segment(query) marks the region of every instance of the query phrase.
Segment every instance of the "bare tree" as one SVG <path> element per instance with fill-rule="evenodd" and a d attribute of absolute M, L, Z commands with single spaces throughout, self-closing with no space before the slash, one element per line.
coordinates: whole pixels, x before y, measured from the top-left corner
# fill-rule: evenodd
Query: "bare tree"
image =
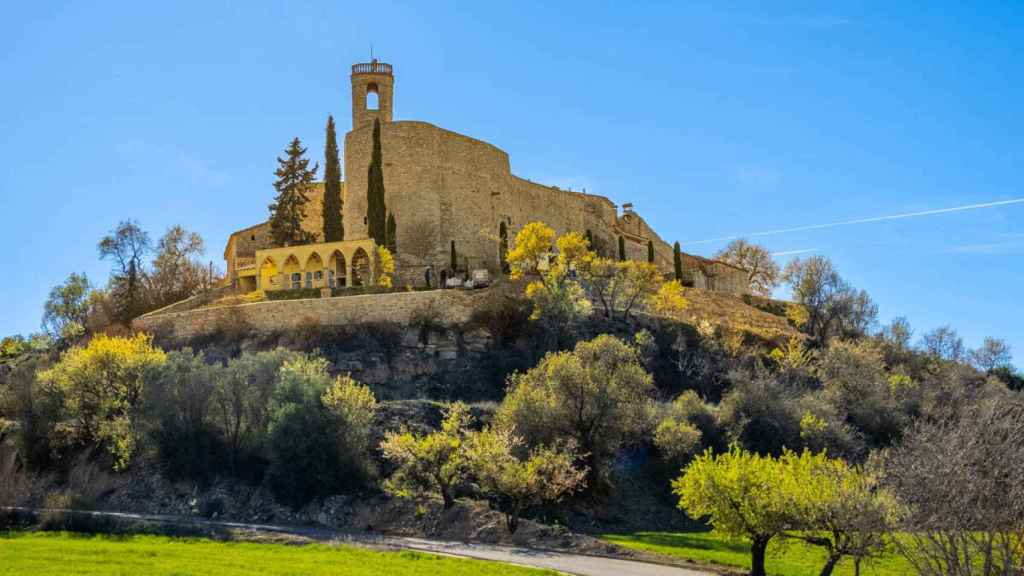
<path fill-rule="evenodd" d="M 762 246 L 748 242 L 744 239 L 738 239 L 731 242 L 715 256 L 716 259 L 744 269 L 747 273 L 750 288 L 753 293 L 764 296 L 770 296 L 773 289 L 779 284 L 780 276 L 780 268 L 773 260 L 769 251 Z"/>
<path fill-rule="evenodd" d="M 963 342 L 956 330 L 946 324 L 937 328 L 927 333 L 922 336 L 921 345 L 925 352 L 934 358 L 942 360 L 955 362 L 962 361 L 965 357 L 965 352 Z"/>
<path fill-rule="evenodd" d="M 921 576 L 1009 576 L 1021 574 L 1024 567 L 1024 470 L 1024 402 L 1019 399 L 997 398 L 976 404 L 950 417 L 920 423 L 908 433 L 903 444 L 889 455 L 886 462 L 886 480 L 906 509 L 900 528 L 904 535 L 894 540 L 896 546 Z"/>
<path fill-rule="evenodd" d="M 790 285 L 794 299 L 806 309 L 808 317 L 804 327 L 808 334 L 824 347 L 832 337 L 857 337 L 865 334 L 877 320 L 878 308 L 866 292 L 856 290 L 840 276 L 829 259 L 821 256 L 814 256 L 805 260 L 797 259 L 788 264 L 783 274 L 783 280 Z"/>
<path fill-rule="evenodd" d="M 990 337 L 986 337 L 981 347 L 970 352 L 971 362 L 980 370 L 988 373 L 999 368 L 1011 367 L 1012 357 L 1010 346 L 1004 340 Z"/>
<path fill-rule="evenodd" d="M 135 221 L 126 220 L 120 222 L 116 228 L 100 240 L 98 248 L 101 259 L 112 258 L 116 267 L 110 278 L 111 294 L 115 301 L 115 305 L 120 320 L 127 322 L 140 313 L 143 305 L 142 292 L 143 285 L 142 280 L 144 274 L 142 260 L 151 248 L 150 236 Z"/>
<path fill-rule="evenodd" d="M 187 230 L 179 225 L 173 225 L 159 240 L 151 271 L 146 277 L 147 292 L 151 306 L 158 308 L 187 298 L 198 292 L 207 282 L 208 270 L 197 258 L 205 251 L 204 242 L 199 234 Z"/>

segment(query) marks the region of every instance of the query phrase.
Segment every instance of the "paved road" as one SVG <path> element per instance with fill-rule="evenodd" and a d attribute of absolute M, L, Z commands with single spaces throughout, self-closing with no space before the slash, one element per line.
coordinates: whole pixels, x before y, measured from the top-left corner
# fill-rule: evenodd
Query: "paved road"
<path fill-rule="evenodd" d="M 410 537 L 390 536 L 365 533 L 349 533 L 313 527 L 216 521 L 190 517 L 112 512 L 87 512 L 0 507 L 0 510 L 15 511 L 26 513 L 58 512 L 108 518 L 186 526 L 194 526 L 300 536 L 320 540 L 365 546 L 399 548 L 447 555 L 496 561 L 557 571 L 580 576 L 713 576 L 714 573 L 615 558 L 609 558 L 519 547 L 434 540 Z"/>

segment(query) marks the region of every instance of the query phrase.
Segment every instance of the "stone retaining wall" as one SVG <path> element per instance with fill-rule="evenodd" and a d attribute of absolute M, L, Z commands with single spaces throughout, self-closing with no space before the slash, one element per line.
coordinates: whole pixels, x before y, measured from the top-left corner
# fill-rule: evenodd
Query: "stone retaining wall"
<path fill-rule="evenodd" d="M 151 332 L 159 331 L 177 338 L 189 338 L 216 332 L 226 326 L 241 326 L 256 332 L 271 332 L 313 323 L 327 326 L 379 322 L 393 322 L 407 325 L 417 312 L 429 310 L 438 321 L 447 324 L 458 324 L 468 321 L 475 307 L 480 305 L 490 289 L 469 291 L 459 290 L 441 290 L 358 295 L 311 299 L 271 301 L 204 308 L 187 311 L 160 313 L 142 316 L 132 321 L 135 329 Z"/>

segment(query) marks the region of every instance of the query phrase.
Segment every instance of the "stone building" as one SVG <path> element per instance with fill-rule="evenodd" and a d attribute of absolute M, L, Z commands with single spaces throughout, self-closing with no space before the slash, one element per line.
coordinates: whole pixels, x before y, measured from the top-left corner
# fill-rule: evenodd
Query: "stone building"
<path fill-rule="evenodd" d="M 609 198 L 535 183 L 512 174 L 508 154 L 491 144 L 420 121 L 393 119 L 394 78 L 392 65 L 374 61 L 351 66 L 352 129 L 344 137 L 344 181 L 342 186 L 344 241 L 320 248 L 273 247 L 267 222 L 236 231 L 229 239 L 224 253 L 229 280 L 240 290 L 353 285 L 353 280 L 365 280 L 366 270 L 357 270 L 367 250 L 373 256 L 367 230 L 367 192 L 374 120 L 379 120 L 386 207 L 396 220 L 396 285 L 424 285 L 428 266 L 438 275 L 483 268 L 499 275 L 501 268 L 501 246 L 511 244 L 518 229 L 531 221 L 543 221 L 560 233 L 578 231 L 591 237 L 596 250 L 606 256 L 617 256 L 621 240 L 627 258 L 647 261 L 649 243 L 653 244 L 656 264 L 667 274 L 673 274 L 673 249 L 626 203 L 621 210 Z M 727 264 L 685 254 L 684 277 L 690 285 L 739 295 L 748 291 L 745 271 Z M 322 213 L 323 183 L 312 186 L 304 228 L 322 238 Z M 456 253 L 456 270 L 451 270 L 451 253 Z"/>

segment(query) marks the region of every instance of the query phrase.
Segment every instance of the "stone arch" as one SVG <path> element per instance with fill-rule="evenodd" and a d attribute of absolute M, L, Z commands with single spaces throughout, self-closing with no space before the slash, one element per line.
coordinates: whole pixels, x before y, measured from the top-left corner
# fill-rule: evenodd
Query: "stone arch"
<path fill-rule="evenodd" d="M 324 286 L 324 264 L 320 254 L 314 251 L 307 258 L 304 269 L 304 288 L 314 288 Z"/>
<path fill-rule="evenodd" d="M 370 262 L 369 255 L 361 246 L 353 252 L 351 259 L 351 286 L 355 287 L 367 285 L 371 281 Z"/>
<path fill-rule="evenodd" d="M 330 287 L 346 287 L 348 277 L 347 260 L 344 254 L 339 250 L 334 250 L 328 258 L 328 279 Z"/>
<path fill-rule="evenodd" d="M 259 280 L 259 288 L 263 290 L 267 290 L 271 288 L 274 280 L 279 272 L 277 264 L 272 257 L 268 256 L 263 259 L 258 268 Z"/>
<path fill-rule="evenodd" d="M 300 288 L 302 285 L 302 270 L 299 259 L 292 253 L 286 259 L 282 267 L 282 272 L 284 279 L 284 284 L 283 288 L 288 289 Z"/>
<path fill-rule="evenodd" d="M 366 88 L 366 110 L 379 110 L 380 105 L 379 90 L 377 84 L 370 82 Z"/>

